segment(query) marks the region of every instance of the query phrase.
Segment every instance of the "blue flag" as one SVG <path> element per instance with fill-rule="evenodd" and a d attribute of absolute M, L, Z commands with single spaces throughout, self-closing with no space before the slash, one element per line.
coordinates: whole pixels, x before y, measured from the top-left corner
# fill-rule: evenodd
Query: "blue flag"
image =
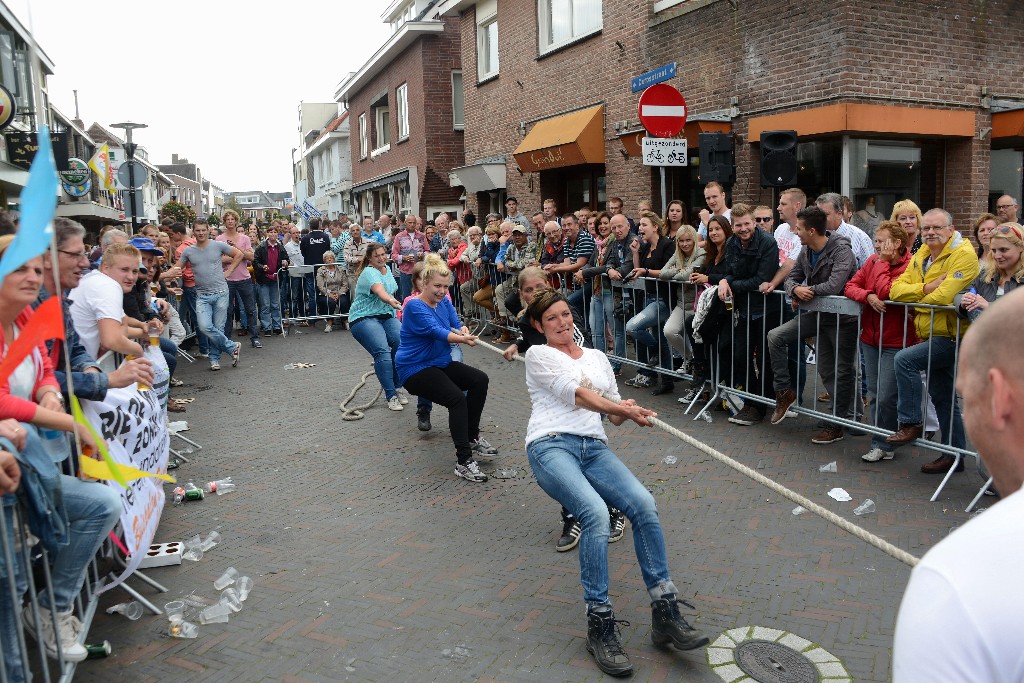
<path fill-rule="evenodd" d="M 38 132 L 38 149 L 31 165 L 28 183 L 21 193 L 19 228 L 14 239 L 0 260 L 0 279 L 19 268 L 29 260 L 44 253 L 51 243 L 53 232 L 52 222 L 57 202 L 58 177 L 53 157 L 48 127 L 44 126 Z"/>

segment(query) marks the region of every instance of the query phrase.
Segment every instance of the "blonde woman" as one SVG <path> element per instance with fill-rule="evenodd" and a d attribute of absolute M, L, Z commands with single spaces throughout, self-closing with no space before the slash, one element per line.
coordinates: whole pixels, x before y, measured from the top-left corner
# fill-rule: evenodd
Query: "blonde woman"
<path fill-rule="evenodd" d="M 967 313 L 973 319 L 998 299 L 1024 284 L 1024 228 L 1018 223 L 1005 223 L 992 230 L 989 236 L 989 248 L 982 262 L 982 270 L 973 283 L 972 287 L 962 294 L 959 304 Z"/>
<path fill-rule="evenodd" d="M 404 306 L 401 330 L 401 341 L 395 359 L 400 384 L 413 394 L 446 407 L 449 413 L 449 426 L 457 457 L 455 475 L 472 482 L 486 482 L 487 478 L 475 460 L 474 455 L 492 456 L 498 452 L 480 436 L 480 421 L 488 390 L 488 377 L 484 372 L 452 359 L 451 344 L 475 345 L 477 340 L 461 323 L 448 295 L 451 272 L 443 261 L 431 259 L 424 265 L 421 277 L 422 291 Z"/>
<path fill-rule="evenodd" d="M 689 374 L 693 354 L 683 330 L 686 312 L 693 307 L 696 287 L 690 283 L 690 277 L 704 265 L 706 254 L 705 250 L 697 244 L 699 240 L 696 229 L 689 225 L 682 225 L 677 229 L 675 239 L 676 249 L 666 265 L 659 273 L 659 279 L 681 283 L 681 295 L 676 297 L 676 302 L 663 329 L 664 336 L 676 354 L 684 360 L 684 373 Z"/>

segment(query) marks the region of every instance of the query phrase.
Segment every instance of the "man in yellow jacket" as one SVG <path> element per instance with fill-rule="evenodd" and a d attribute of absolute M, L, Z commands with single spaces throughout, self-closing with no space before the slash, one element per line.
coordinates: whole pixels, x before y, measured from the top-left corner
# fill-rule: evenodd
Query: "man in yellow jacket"
<path fill-rule="evenodd" d="M 936 310 L 922 307 L 916 309 L 915 324 L 917 335 L 922 341 L 897 353 L 894 359 L 898 391 L 898 414 L 899 430 L 886 440 L 895 447 L 907 444 L 919 438 L 923 431 L 921 373 L 927 371 L 928 392 L 935 406 L 944 442 L 958 448 L 966 448 L 966 442 L 962 420 L 954 389 L 958 340 L 967 329 L 968 322 L 959 318 L 954 310 Z M 945 210 L 937 208 L 924 213 L 921 232 L 925 243 L 916 253 L 905 271 L 891 287 L 890 300 L 951 307 L 955 296 L 970 285 L 979 272 L 979 263 L 972 244 L 954 229 L 952 218 Z M 944 455 L 922 467 L 921 471 L 929 474 L 947 472 L 956 460 L 950 455 Z M 963 461 L 957 465 L 957 471 L 963 471 Z"/>

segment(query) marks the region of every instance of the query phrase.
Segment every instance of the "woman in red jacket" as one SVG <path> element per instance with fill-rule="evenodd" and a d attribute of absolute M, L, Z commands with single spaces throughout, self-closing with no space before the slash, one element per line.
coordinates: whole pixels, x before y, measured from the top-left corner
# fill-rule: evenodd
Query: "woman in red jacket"
<path fill-rule="evenodd" d="M 894 221 L 886 221 L 880 225 L 875 234 L 876 255 L 871 256 L 845 287 L 845 296 L 864 305 L 861 320 L 860 346 L 868 394 L 872 398 L 871 413 L 872 425 L 891 431 L 897 430 L 897 388 L 895 379 L 894 358 L 898 350 L 919 343 L 912 322 L 911 308 L 904 306 L 886 304 L 892 284 L 905 270 L 913 254 L 908 247 L 911 240 L 906 230 Z M 893 446 L 885 441 L 885 435 L 872 435 L 871 449 L 861 457 L 865 461 L 891 460 L 895 454 Z"/>

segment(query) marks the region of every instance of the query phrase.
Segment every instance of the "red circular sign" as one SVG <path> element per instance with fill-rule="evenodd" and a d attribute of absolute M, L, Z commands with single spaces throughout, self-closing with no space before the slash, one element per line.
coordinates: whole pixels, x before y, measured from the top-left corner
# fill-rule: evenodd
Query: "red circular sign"
<path fill-rule="evenodd" d="M 649 87 L 642 93 L 639 100 L 638 111 L 641 123 L 651 136 L 659 138 L 669 138 L 678 135 L 685 125 L 687 116 L 686 102 L 682 94 L 673 86 L 664 83 L 660 83 Z"/>

